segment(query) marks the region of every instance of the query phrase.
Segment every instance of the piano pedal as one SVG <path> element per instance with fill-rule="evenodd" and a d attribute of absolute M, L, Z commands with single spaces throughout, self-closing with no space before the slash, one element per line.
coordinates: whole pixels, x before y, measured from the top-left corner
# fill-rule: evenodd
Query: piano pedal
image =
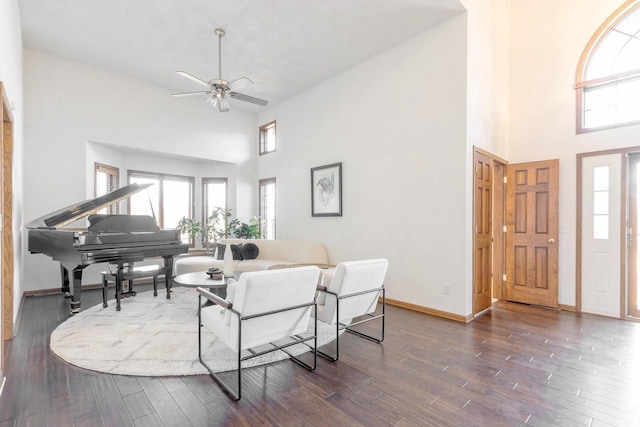
<path fill-rule="evenodd" d="M 136 291 L 125 291 L 127 292 L 122 292 L 120 298 L 122 299 L 131 297 L 135 297 L 136 295 Z"/>

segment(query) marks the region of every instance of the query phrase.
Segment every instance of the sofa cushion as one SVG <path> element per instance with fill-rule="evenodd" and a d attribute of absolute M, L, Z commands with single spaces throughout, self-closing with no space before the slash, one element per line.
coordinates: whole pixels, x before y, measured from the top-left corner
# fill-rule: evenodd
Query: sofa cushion
<path fill-rule="evenodd" d="M 252 243 L 246 243 L 242 245 L 241 250 L 242 259 L 245 260 L 250 260 L 255 259 L 258 257 L 259 253 L 259 248 L 256 244 Z"/>
<path fill-rule="evenodd" d="M 194 256 L 190 257 L 179 257 L 175 259 L 174 266 L 174 275 L 179 275 L 194 272 L 202 272 L 206 271 L 210 268 L 216 267 L 222 269 L 223 265 L 223 261 L 217 260 L 210 256 Z M 237 268 L 237 264 L 241 261 L 233 261 L 234 266 L 234 270 Z"/>
<path fill-rule="evenodd" d="M 224 244 L 228 243 L 232 244 L 253 243 L 259 247 L 259 254 L 257 259 L 276 260 L 285 260 L 294 263 L 328 264 L 328 259 L 326 250 L 323 244 L 316 242 L 288 240 L 250 239 L 223 239 L 219 242 Z"/>
<path fill-rule="evenodd" d="M 244 260 L 238 263 L 235 271 L 245 272 L 250 271 L 255 271 L 268 270 L 270 266 L 276 265 L 280 265 L 284 264 L 289 265 L 293 264 L 292 262 L 280 260 L 274 260 L 262 259 L 259 258 L 251 260 Z"/>
<path fill-rule="evenodd" d="M 233 257 L 233 260 L 241 260 L 243 259 L 241 251 L 243 244 L 232 244 L 230 245 Z M 216 259 L 220 260 L 224 260 L 224 255 L 226 248 L 226 244 L 218 243 L 217 246 Z"/>

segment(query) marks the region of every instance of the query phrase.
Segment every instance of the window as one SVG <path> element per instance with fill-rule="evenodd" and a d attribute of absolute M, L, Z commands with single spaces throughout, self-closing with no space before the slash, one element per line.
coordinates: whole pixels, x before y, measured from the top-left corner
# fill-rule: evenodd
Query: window
<path fill-rule="evenodd" d="M 205 222 L 207 218 L 211 213 L 211 212 L 217 208 L 227 209 L 227 178 L 203 178 L 203 222 Z"/>
<path fill-rule="evenodd" d="M 276 177 L 273 178 L 263 179 L 259 181 L 259 215 L 262 219 L 260 229 L 262 237 L 266 239 L 275 239 L 276 221 Z"/>
<path fill-rule="evenodd" d="M 95 198 L 99 197 L 109 193 L 115 190 L 119 187 L 119 169 L 115 167 L 102 164 L 95 162 L 95 173 L 94 177 L 95 187 Z M 118 206 L 118 202 L 104 208 L 97 212 L 100 214 L 118 214 L 119 209 Z"/>
<path fill-rule="evenodd" d="M 640 1 L 628 1 L 609 18 L 594 35 L 583 52 L 578 69 L 576 84 L 578 108 L 577 131 L 579 133 L 635 124 L 640 124 Z"/>
<path fill-rule="evenodd" d="M 153 184 L 148 190 L 137 193 L 129 198 L 129 213 L 136 215 L 150 215 L 156 218 L 159 227 L 165 229 L 175 229 L 181 217 L 193 217 L 194 183 L 195 179 L 191 177 L 136 171 L 128 171 L 128 183 Z M 191 243 L 189 235 L 183 235 L 182 240 L 186 243 Z"/>
<path fill-rule="evenodd" d="M 259 128 L 259 153 L 260 155 L 276 151 L 276 121 L 273 121 L 264 125 Z"/>
<path fill-rule="evenodd" d="M 607 240 L 609 237 L 609 185 L 610 166 L 598 166 L 593 169 L 593 238 L 597 240 Z"/>

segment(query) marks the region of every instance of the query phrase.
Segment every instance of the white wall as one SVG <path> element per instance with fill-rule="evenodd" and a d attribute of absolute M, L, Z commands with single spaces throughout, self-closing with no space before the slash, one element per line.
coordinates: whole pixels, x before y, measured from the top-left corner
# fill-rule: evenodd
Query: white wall
<path fill-rule="evenodd" d="M 509 113 L 509 28 L 510 0 L 461 0 L 467 10 L 467 117 L 466 184 L 465 199 L 467 203 L 465 209 L 466 217 L 464 226 L 467 231 L 465 251 L 467 257 L 464 264 L 466 285 L 464 294 L 465 302 L 465 315 L 473 312 L 473 228 L 474 224 L 473 201 L 474 178 L 473 173 L 473 147 L 477 146 L 506 159 L 508 154 L 508 144 L 507 137 Z"/>
<path fill-rule="evenodd" d="M 598 27 L 622 4 L 622 0 L 539 0 L 535 1 L 513 0 L 511 17 L 510 92 L 509 161 L 514 162 L 560 158 L 560 225 L 559 248 L 559 304 L 575 305 L 576 217 L 576 153 L 587 152 L 613 148 L 640 145 L 640 125 L 576 135 L 575 98 L 574 82 L 579 59 L 585 46 Z"/>
<path fill-rule="evenodd" d="M 0 1 L 0 80 L 4 85 L 11 105 L 14 122 L 13 129 L 14 133 L 13 177 L 13 224 L 14 246 L 14 326 L 17 319 L 19 304 L 23 289 L 22 272 L 23 265 L 21 231 L 23 220 L 23 131 L 23 109 L 22 44 L 20 21 L 18 6 L 16 0 Z M 0 349 L 0 358 L 3 357 Z M 2 304 L 0 295 L 0 305 Z"/>
<path fill-rule="evenodd" d="M 259 125 L 277 119 L 277 152 L 258 157 L 258 178 L 277 177 L 277 239 L 320 240 L 327 246 L 331 262 L 377 257 L 390 258 L 390 267 L 387 280 L 389 298 L 464 315 L 465 283 L 465 241 L 468 230 L 465 226 L 466 108 L 466 16 L 460 15 L 259 115 Z M 343 217 L 311 218 L 310 197 L 310 168 L 336 162 L 343 162 Z M 452 295 L 443 295 L 444 282 L 451 284 Z"/>
<path fill-rule="evenodd" d="M 25 157 L 30 160 L 24 165 L 25 191 L 24 216 L 27 222 L 58 209 L 87 198 L 87 142 L 92 141 L 159 152 L 163 155 L 182 155 L 237 164 L 238 186 L 255 182 L 256 115 L 235 110 L 222 115 L 213 110 L 201 99 L 171 98 L 171 91 L 42 52 L 25 49 L 24 65 L 25 82 Z M 58 264 L 46 256 L 28 253 L 25 248 L 25 274 L 23 290 L 55 288 L 59 286 Z M 251 216 L 255 210 L 255 185 L 237 203 L 239 216 Z"/>

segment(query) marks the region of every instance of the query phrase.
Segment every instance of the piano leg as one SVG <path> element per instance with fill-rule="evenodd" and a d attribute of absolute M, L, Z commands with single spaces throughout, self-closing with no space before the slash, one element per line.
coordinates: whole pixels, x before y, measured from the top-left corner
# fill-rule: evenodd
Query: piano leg
<path fill-rule="evenodd" d="M 123 287 L 123 282 L 124 266 L 121 262 L 117 267 L 117 271 L 115 275 L 115 280 L 116 302 L 116 311 L 120 311 L 121 307 L 120 303 Z"/>
<path fill-rule="evenodd" d="M 82 273 L 86 265 L 78 266 L 73 269 L 72 277 L 73 281 L 73 285 L 70 304 L 71 311 L 70 315 L 72 316 L 80 312 L 81 300 L 81 291 Z"/>
<path fill-rule="evenodd" d="M 70 297 L 69 276 L 69 272 L 67 268 L 65 268 L 61 263 L 60 267 L 61 279 L 61 291 L 63 294 L 64 298 L 68 298 Z"/>
<path fill-rule="evenodd" d="M 166 256 L 162 258 L 164 258 L 165 273 L 166 299 L 170 299 L 170 294 L 173 282 L 173 256 Z"/>

